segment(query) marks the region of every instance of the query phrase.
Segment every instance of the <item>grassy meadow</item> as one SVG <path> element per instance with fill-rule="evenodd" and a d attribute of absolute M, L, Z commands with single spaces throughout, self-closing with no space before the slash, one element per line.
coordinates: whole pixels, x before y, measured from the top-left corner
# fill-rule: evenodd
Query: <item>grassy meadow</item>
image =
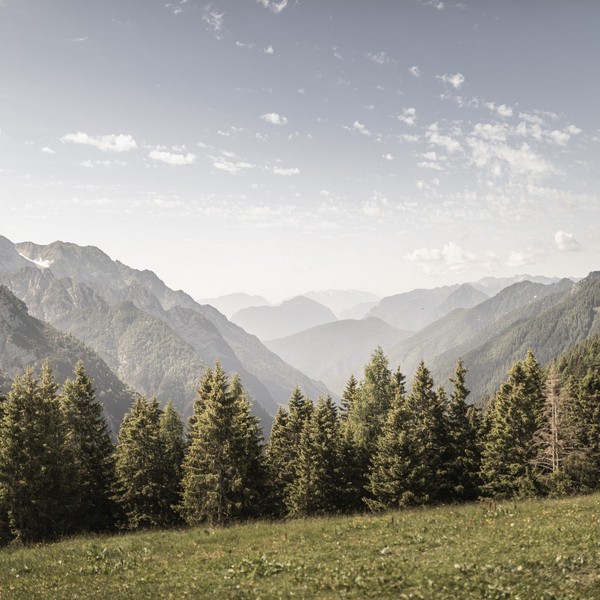
<path fill-rule="evenodd" d="M 0 550 L 0 598 L 20 599 L 89 598 L 348 598 L 423 598 L 432 599 L 471 598 L 545 600 L 568 598 L 591 599 L 600 597 L 600 495 L 555 500 L 494 503 L 408 510 L 371 515 L 300 520 L 273 523 L 259 522 L 219 529 L 203 528 L 75 538 L 48 545 L 29 547 L 13 546 Z"/>

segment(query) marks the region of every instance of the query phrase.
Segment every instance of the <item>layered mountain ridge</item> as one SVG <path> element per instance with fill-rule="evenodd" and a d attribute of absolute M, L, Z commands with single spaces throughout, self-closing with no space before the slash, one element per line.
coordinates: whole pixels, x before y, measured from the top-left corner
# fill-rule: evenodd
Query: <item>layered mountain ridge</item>
<path fill-rule="evenodd" d="M 328 393 L 326 388 L 285 363 L 258 341 L 211 306 L 199 304 L 185 292 L 170 289 L 151 271 L 139 271 L 112 259 L 98 248 L 58 242 L 44 246 L 28 242 L 13 244 L 3 237 L 2 245 L 4 262 L 13 266 L 0 272 L 0 280 L 27 304 L 32 315 L 76 336 L 99 353 L 116 374 L 139 392 L 157 396 L 162 400 L 172 399 L 185 414 L 190 413 L 198 382 L 207 365 L 219 360 L 227 371 L 238 373 L 254 400 L 255 410 L 267 427 L 279 404 L 286 403 L 295 384 L 312 397 Z"/>

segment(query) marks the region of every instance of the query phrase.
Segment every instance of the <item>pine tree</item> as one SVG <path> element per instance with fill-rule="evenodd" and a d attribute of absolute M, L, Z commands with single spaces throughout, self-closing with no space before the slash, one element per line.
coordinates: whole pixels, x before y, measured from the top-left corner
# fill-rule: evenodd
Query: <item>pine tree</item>
<path fill-rule="evenodd" d="M 86 373 L 83 364 L 80 360 L 75 367 L 74 378 L 65 380 L 60 398 L 60 403 L 66 429 L 65 439 L 72 457 L 75 474 L 77 508 L 71 518 L 76 529 L 94 531 L 105 530 L 114 524 L 116 508 L 112 496 L 114 481 L 114 448 L 103 412 L 102 404 L 96 399 L 91 380 Z"/>
<path fill-rule="evenodd" d="M 354 400 L 348 416 L 348 424 L 355 442 L 363 451 L 366 456 L 370 457 L 374 451 L 377 439 L 380 433 L 392 403 L 393 394 L 392 377 L 388 364 L 388 360 L 382 349 L 378 347 L 373 353 L 369 363 L 365 366 L 363 383 L 360 387 L 360 392 Z"/>
<path fill-rule="evenodd" d="M 337 409 L 331 398 L 320 398 L 311 417 L 305 422 L 301 435 L 298 457 L 294 465 L 295 477 L 290 486 L 287 498 L 288 513 L 293 516 L 303 516 L 338 512 L 340 462 L 340 433 Z"/>
<path fill-rule="evenodd" d="M 352 373 L 342 394 L 340 405 L 340 420 L 343 421 L 347 420 L 348 414 L 351 410 L 354 402 L 359 392 L 359 384 Z"/>
<path fill-rule="evenodd" d="M 517 363 L 510 369 L 507 380 L 500 387 L 488 412 L 489 431 L 486 437 L 482 454 L 481 465 L 482 489 L 485 494 L 493 497 L 506 498 L 517 496 L 531 496 L 539 493 L 539 472 L 534 463 L 537 451 L 534 441 L 534 436 L 541 426 L 544 400 L 544 380 L 542 372 L 530 350 L 525 359 Z"/>
<path fill-rule="evenodd" d="M 35 379 L 31 370 L 27 370 L 22 377 L 16 377 L 4 405 L 4 413 L 0 426 L 0 487 L 2 491 L 2 502 L 12 536 L 24 542 L 50 540 L 70 532 L 69 519 L 74 507 L 73 480 L 69 450 L 65 443 L 64 425 L 56 395 L 57 386 L 54 381 L 50 364 L 45 362 L 40 380 Z"/>
<path fill-rule="evenodd" d="M 289 494 L 289 488 L 296 476 L 295 465 L 298 456 L 302 432 L 305 425 L 310 420 L 313 409 L 312 401 L 304 397 L 297 386 L 293 391 L 288 404 L 288 410 L 279 409 L 274 421 L 266 450 L 267 467 L 272 487 L 272 509 L 275 515 L 282 516 L 286 511 L 287 498 Z"/>
<path fill-rule="evenodd" d="M 177 508 L 181 500 L 181 489 L 183 473 L 182 469 L 185 451 L 184 425 L 181 416 L 170 399 L 162 411 L 159 418 L 159 433 L 164 449 L 163 461 L 164 483 L 164 498 L 165 510 L 166 524 L 176 524 L 181 520 Z"/>
<path fill-rule="evenodd" d="M 125 515 L 125 526 L 131 529 L 169 525 L 172 521 L 171 493 L 168 489 L 164 458 L 166 449 L 160 431 L 160 418 L 161 414 L 156 397 L 149 400 L 142 396 L 137 396 L 134 401 L 131 410 L 124 417 L 118 436 L 119 443 L 116 450 L 116 490 L 115 499 Z"/>
<path fill-rule="evenodd" d="M 480 466 L 480 454 L 477 442 L 477 430 L 471 422 L 467 400 L 470 393 L 465 384 L 465 376 L 467 372 L 462 360 L 460 358 L 457 363 L 454 377 L 449 380 L 454 386 L 448 402 L 446 420 L 448 428 L 448 450 L 446 455 L 449 499 L 454 501 L 473 500 L 478 496 L 478 477 Z"/>
<path fill-rule="evenodd" d="M 424 504 L 440 500 L 440 494 L 444 479 L 442 456 L 444 452 L 447 433 L 445 427 L 443 406 L 439 397 L 433 389 L 434 384 L 429 372 L 422 361 L 418 367 L 413 380 L 412 390 L 405 400 L 395 403 L 389 415 L 377 445 L 377 451 L 374 456 L 369 476 L 369 489 L 373 498 L 366 501 L 373 510 L 391 506 L 400 506 Z"/>
<path fill-rule="evenodd" d="M 357 508 L 363 505 L 363 497 L 367 488 L 368 474 L 371 462 L 377 449 L 377 444 L 393 401 L 394 395 L 394 386 L 387 358 L 379 346 L 373 353 L 369 362 L 365 365 L 363 381 L 348 413 L 346 426 L 347 444 L 346 455 L 354 461 L 355 467 L 352 471 L 353 479 L 348 482 L 348 489 L 358 491 L 358 496 L 349 502 Z"/>
<path fill-rule="evenodd" d="M 190 430 L 188 452 L 183 463 L 183 492 L 180 510 L 186 521 L 191 524 L 206 522 L 219 525 L 243 516 L 248 507 L 248 499 L 256 497 L 249 476 L 249 457 L 261 452 L 253 449 L 251 443 L 253 422 L 255 435 L 254 440 L 258 448 L 257 423 L 249 416 L 249 402 L 240 395 L 238 385 L 230 386 L 227 376 L 217 361 L 212 371 L 203 379 L 204 383 L 198 391 L 201 396 L 194 405 L 200 412 L 194 414 Z"/>
<path fill-rule="evenodd" d="M 242 483 L 239 500 L 241 517 L 256 517 L 261 515 L 265 512 L 268 502 L 266 498 L 267 492 L 267 477 L 264 453 L 263 437 L 258 418 L 252 415 L 250 399 L 243 387 L 239 375 L 235 374 L 231 380 L 229 391 L 235 399 L 239 424 L 234 430 L 234 447 L 239 465 L 240 477 Z"/>
<path fill-rule="evenodd" d="M 565 397 L 563 401 L 567 432 L 566 446 L 568 451 L 563 462 L 565 475 L 570 481 L 569 491 L 587 491 L 599 488 L 600 474 L 600 373 L 595 366 L 590 365 L 578 379 L 569 378 L 564 390 Z"/>

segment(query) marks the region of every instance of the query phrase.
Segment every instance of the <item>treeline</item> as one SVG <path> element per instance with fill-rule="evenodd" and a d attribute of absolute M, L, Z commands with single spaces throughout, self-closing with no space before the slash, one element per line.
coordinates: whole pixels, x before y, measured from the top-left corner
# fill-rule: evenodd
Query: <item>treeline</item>
<path fill-rule="evenodd" d="M 600 374 L 597 363 L 578 354 L 544 372 L 531 352 L 511 368 L 506 379 L 484 412 L 468 404 L 464 365 L 459 361 L 448 392 L 435 384 L 424 362 L 419 365 L 409 390 L 401 370 L 392 371 L 382 350 L 375 350 L 360 382 L 351 376 L 339 407 L 328 397 L 314 403 L 295 389 L 286 408 L 279 409 L 266 444 L 239 376 L 228 377 L 218 363 L 202 375 L 192 415 L 185 425 L 171 402 L 161 409 L 156 400 L 138 396 L 121 424 L 117 445 L 113 444 L 101 407 L 82 363 L 60 390 L 54 381 L 51 366 L 46 362 L 38 379 L 30 370 L 15 379 L 6 398 L 0 399 L 0 539 L 33 542 L 79 533 L 205 523 L 221 525 L 237 520 L 260 517 L 283 518 L 473 500 L 482 497 L 505 498 L 568 494 L 592 490 L 600 486 Z"/>

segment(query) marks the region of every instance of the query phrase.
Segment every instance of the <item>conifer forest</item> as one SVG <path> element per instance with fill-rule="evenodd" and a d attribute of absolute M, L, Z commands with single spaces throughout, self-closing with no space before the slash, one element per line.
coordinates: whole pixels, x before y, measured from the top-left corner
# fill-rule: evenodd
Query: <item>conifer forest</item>
<path fill-rule="evenodd" d="M 0 405 L 0 537 L 3 543 L 50 541 L 75 534 L 195 525 L 221 526 L 240 521 L 355 513 L 424 505 L 456 504 L 483 498 L 508 499 L 563 496 L 594 491 L 600 486 L 600 379 L 597 362 L 600 338 L 591 338 L 543 368 L 530 351 L 510 368 L 503 383 L 483 408 L 470 405 L 465 380 L 468 367 L 459 359 L 453 377 L 444 385 L 434 382 L 426 365 L 421 361 L 410 384 L 399 368 L 393 369 L 381 348 L 375 349 L 360 379 L 350 375 L 339 406 L 329 396 L 311 400 L 296 387 L 286 408 L 279 408 L 267 439 L 251 409 L 251 400 L 238 376 L 228 376 L 217 361 L 201 375 L 191 417 L 185 422 L 170 401 L 161 408 L 157 400 L 136 394 L 115 438 L 108 425 L 83 362 L 78 363 L 73 374 L 60 388 L 55 382 L 51 363 L 46 362 L 38 375 L 29 369 L 16 378 Z"/>

